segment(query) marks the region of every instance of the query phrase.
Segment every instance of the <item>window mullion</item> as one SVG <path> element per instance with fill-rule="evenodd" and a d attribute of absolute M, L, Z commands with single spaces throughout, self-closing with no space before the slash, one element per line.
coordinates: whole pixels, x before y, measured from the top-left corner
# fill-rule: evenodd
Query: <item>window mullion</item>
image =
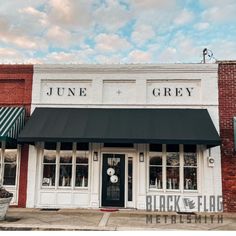
<path fill-rule="evenodd" d="M 55 190 L 57 190 L 59 185 L 59 177 L 60 161 L 60 143 L 57 143 L 56 150 L 56 171 L 55 186 Z"/>
<path fill-rule="evenodd" d="M 162 146 L 162 164 L 163 180 L 163 189 L 165 193 L 166 191 L 166 146 L 164 143 Z"/>
<path fill-rule="evenodd" d="M 76 166 L 76 148 L 77 150 L 76 145 L 76 143 L 73 143 L 72 150 L 72 179 L 71 184 L 72 186 L 71 187 L 73 191 L 75 188 L 75 182 Z"/>
<path fill-rule="evenodd" d="M 179 149 L 180 153 L 180 167 L 179 165 L 180 171 L 179 169 L 180 173 L 180 190 L 182 194 L 184 190 L 184 155 L 183 150 L 183 146 L 181 143 L 180 147 L 180 151 Z"/>

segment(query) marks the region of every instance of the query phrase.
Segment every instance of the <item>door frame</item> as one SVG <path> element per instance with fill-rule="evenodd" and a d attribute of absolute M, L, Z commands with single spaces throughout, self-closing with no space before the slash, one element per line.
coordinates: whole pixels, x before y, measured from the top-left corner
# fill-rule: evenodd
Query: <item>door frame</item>
<path fill-rule="evenodd" d="M 119 149 L 113 150 L 116 148 L 106 148 L 105 150 L 101 150 L 101 160 L 99 169 L 100 169 L 99 174 L 100 178 L 99 185 L 100 183 L 99 192 L 99 207 L 105 207 L 103 206 L 102 205 L 102 189 L 103 175 L 102 170 L 103 172 L 103 154 L 124 154 L 125 156 L 125 169 L 124 167 L 125 174 L 124 179 L 125 177 L 124 186 L 125 184 L 124 191 L 124 207 L 120 207 L 122 208 L 126 208 L 128 207 L 135 208 L 136 206 L 136 184 L 137 184 L 136 180 L 136 176 L 137 170 L 136 171 L 137 166 L 136 161 L 137 163 L 137 157 L 136 159 L 137 154 L 136 150 L 130 150 Z M 133 187 L 132 189 L 133 201 L 128 203 L 128 177 L 127 179 L 128 173 L 128 157 L 131 157 L 129 156 L 133 157 Z M 133 204 L 128 204 L 131 203 Z"/>

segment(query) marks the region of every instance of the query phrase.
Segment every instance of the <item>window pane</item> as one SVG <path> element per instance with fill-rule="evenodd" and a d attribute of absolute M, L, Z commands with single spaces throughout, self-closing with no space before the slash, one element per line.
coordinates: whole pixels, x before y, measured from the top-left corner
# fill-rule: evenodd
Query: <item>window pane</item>
<path fill-rule="evenodd" d="M 44 162 L 45 163 L 56 163 L 56 151 L 54 150 L 44 150 L 44 160 L 43 158 Z"/>
<path fill-rule="evenodd" d="M 89 152 L 87 151 L 77 151 L 76 154 L 76 163 L 79 163 L 88 164 L 88 156 Z"/>
<path fill-rule="evenodd" d="M 4 174 L 3 185 L 15 185 L 16 175 L 16 164 L 5 164 L 4 167 Z"/>
<path fill-rule="evenodd" d="M 43 167 L 43 173 L 42 186 L 55 186 L 55 177 L 56 165 L 52 164 L 50 165 L 45 164 Z"/>
<path fill-rule="evenodd" d="M 78 187 L 87 187 L 88 185 L 88 165 L 76 165 L 76 175 L 75 186 Z"/>
<path fill-rule="evenodd" d="M 184 166 L 197 166 L 197 154 L 195 153 L 184 153 Z"/>
<path fill-rule="evenodd" d="M 150 165 L 162 165 L 162 153 L 150 153 L 150 158 L 151 156 L 150 161 Z"/>
<path fill-rule="evenodd" d="M 179 145 L 174 144 L 176 145 L 169 144 L 167 145 L 166 146 L 167 152 L 179 152 Z"/>
<path fill-rule="evenodd" d="M 129 157 L 128 160 L 128 201 L 132 201 L 132 193 L 133 187 L 132 189 L 133 183 L 133 164 L 132 157 Z"/>
<path fill-rule="evenodd" d="M 150 152 L 162 152 L 162 144 L 150 144 L 149 149 Z"/>
<path fill-rule="evenodd" d="M 184 189 L 186 190 L 190 189 L 188 190 L 197 190 L 197 168 L 185 167 L 184 170 Z"/>
<path fill-rule="evenodd" d="M 162 167 L 150 167 L 150 172 L 149 185 L 150 183 L 149 187 L 152 188 L 162 189 Z"/>
<path fill-rule="evenodd" d="M 71 186 L 72 170 L 72 165 L 60 165 L 60 173 L 59 182 L 59 186 Z"/>
<path fill-rule="evenodd" d="M 167 153 L 167 166 L 179 166 L 179 153 L 177 152 L 170 152 L 172 153 Z"/>
<path fill-rule="evenodd" d="M 5 164 L 7 162 L 9 163 L 16 162 L 17 156 L 17 149 L 13 149 L 9 150 L 11 149 L 6 149 L 4 155 L 4 160 Z"/>
<path fill-rule="evenodd" d="M 166 183 L 167 189 L 179 189 L 179 167 L 167 167 L 167 174 L 166 172 L 167 178 Z"/>
<path fill-rule="evenodd" d="M 104 143 L 104 147 L 110 147 L 113 148 L 111 147 L 119 148 L 117 147 L 124 148 L 133 148 L 134 146 L 134 144 L 132 143 Z"/>
<path fill-rule="evenodd" d="M 63 163 L 68 164 L 72 163 L 72 151 L 60 151 L 60 163 Z"/>

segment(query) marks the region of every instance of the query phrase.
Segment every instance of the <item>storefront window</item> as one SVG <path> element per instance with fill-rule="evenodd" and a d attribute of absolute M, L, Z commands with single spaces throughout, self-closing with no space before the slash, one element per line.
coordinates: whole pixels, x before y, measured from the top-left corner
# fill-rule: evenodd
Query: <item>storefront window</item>
<path fill-rule="evenodd" d="M 88 153 L 89 155 L 88 151 L 76 151 L 76 173 L 75 186 L 78 187 L 88 187 Z"/>
<path fill-rule="evenodd" d="M 3 173 L 3 185 L 15 185 L 16 183 L 16 176 L 17 158 L 17 149 L 5 149 L 5 151 L 3 157 L 4 164 Z"/>
<path fill-rule="evenodd" d="M 43 177 L 42 186 L 46 186 L 71 187 L 74 185 L 76 187 L 88 187 L 88 180 L 89 158 L 89 151 L 86 150 L 84 151 L 73 150 L 72 143 L 70 143 L 63 146 L 61 143 L 60 147 L 65 150 L 58 151 L 54 150 L 44 150 L 43 159 Z M 86 149 L 86 146 L 77 145 L 77 149 L 81 148 Z"/>
<path fill-rule="evenodd" d="M 197 153 L 196 145 L 182 145 L 183 151 L 180 152 L 181 145 L 166 145 L 166 152 L 161 150 L 161 148 L 156 145 L 150 145 L 149 158 L 149 188 L 152 189 L 183 190 L 198 190 L 197 181 L 198 170 Z M 162 178 L 165 182 L 163 187 Z M 164 176 L 163 175 L 164 170 L 166 172 Z M 182 183 L 180 186 L 180 182 Z"/>
<path fill-rule="evenodd" d="M 42 185 L 45 186 L 55 186 L 56 167 L 56 151 L 54 150 L 44 150 L 43 161 L 43 174 Z"/>
<path fill-rule="evenodd" d="M 167 145 L 166 166 L 166 183 L 167 189 L 179 189 L 180 172 L 180 168 L 179 163 L 180 165 L 179 156 L 179 145 Z"/>
<path fill-rule="evenodd" d="M 60 166 L 59 186 L 66 187 L 68 187 L 72 185 L 72 151 L 60 151 Z"/>
<path fill-rule="evenodd" d="M 197 190 L 197 159 L 196 146 L 184 146 L 184 189 L 187 190 Z"/>
<path fill-rule="evenodd" d="M 161 152 L 151 152 L 150 155 L 150 164 L 149 175 L 150 175 L 149 179 L 150 179 L 149 183 L 149 187 L 152 188 L 158 189 L 162 189 L 162 154 Z"/>

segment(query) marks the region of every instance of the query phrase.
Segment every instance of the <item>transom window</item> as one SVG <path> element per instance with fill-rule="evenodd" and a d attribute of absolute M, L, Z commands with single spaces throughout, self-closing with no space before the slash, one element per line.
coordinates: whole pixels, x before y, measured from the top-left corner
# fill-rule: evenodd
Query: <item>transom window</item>
<path fill-rule="evenodd" d="M 179 190 L 183 191 L 192 190 L 197 190 L 198 188 L 197 177 L 198 173 L 198 169 L 197 152 L 196 145 L 150 145 L 149 156 L 149 189 L 160 189 L 169 191 L 174 190 Z"/>
<path fill-rule="evenodd" d="M 88 186 L 88 182 L 89 160 L 89 150 L 80 150 L 83 149 L 87 149 L 88 146 L 84 145 L 76 144 L 72 145 L 58 144 L 56 150 L 50 150 L 44 149 L 43 156 L 43 170 L 42 183 L 42 187 L 61 187 L 72 188 L 70 187 L 87 188 Z M 71 150 L 59 150 L 62 148 Z M 50 147 L 55 147 L 52 145 L 46 145 Z"/>

